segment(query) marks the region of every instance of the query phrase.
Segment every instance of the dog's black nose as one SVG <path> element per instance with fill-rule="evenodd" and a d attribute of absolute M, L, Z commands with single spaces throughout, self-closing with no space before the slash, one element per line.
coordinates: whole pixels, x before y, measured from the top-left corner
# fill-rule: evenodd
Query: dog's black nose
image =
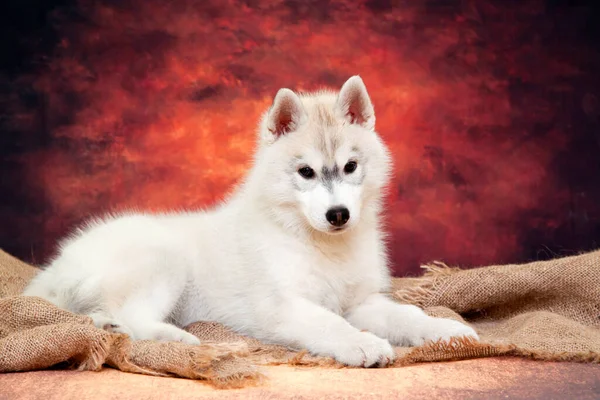
<path fill-rule="evenodd" d="M 326 213 L 326 218 L 328 222 L 332 225 L 336 227 L 340 227 L 344 225 L 348 221 L 350 217 L 350 213 L 348 209 L 344 207 L 335 207 L 330 209 Z"/>

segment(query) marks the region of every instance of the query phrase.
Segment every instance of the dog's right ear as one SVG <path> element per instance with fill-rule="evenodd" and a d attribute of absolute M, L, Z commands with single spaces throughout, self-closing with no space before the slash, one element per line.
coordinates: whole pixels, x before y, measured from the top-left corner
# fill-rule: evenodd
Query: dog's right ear
<path fill-rule="evenodd" d="M 267 116 L 267 130 L 272 134 L 275 139 L 279 137 L 295 130 L 303 123 L 306 117 L 306 113 L 299 97 L 291 90 L 286 88 L 282 88 L 277 93 Z"/>

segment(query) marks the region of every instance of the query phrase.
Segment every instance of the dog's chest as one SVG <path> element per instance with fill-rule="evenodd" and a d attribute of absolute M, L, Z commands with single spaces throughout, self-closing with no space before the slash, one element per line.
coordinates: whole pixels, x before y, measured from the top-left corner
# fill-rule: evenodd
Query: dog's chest
<path fill-rule="evenodd" d="M 336 260 L 315 260 L 307 265 L 308 268 L 304 269 L 304 273 L 299 279 L 304 282 L 301 286 L 304 297 L 338 314 L 342 314 L 356 302 L 366 292 L 365 288 L 369 283 L 369 277 L 353 263 Z"/>
<path fill-rule="evenodd" d="M 262 255 L 276 283 L 284 293 L 295 293 L 338 314 L 342 314 L 353 306 L 361 302 L 371 293 L 378 292 L 382 279 L 378 247 L 368 240 L 356 240 L 328 247 L 311 245 L 297 241 L 281 242 Z"/>

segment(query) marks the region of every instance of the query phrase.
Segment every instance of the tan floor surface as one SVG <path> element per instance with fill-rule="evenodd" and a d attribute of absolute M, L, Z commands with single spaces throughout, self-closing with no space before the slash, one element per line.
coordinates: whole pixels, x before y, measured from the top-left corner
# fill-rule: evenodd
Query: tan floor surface
<path fill-rule="evenodd" d="M 483 399 L 600 399 L 600 365 L 538 362 L 509 358 L 496 358 L 443 363 L 425 364 L 393 369 L 328 369 L 280 366 L 263 368 L 270 379 L 256 387 L 232 390 L 216 390 L 201 382 L 182 379 L 153 377 L 124 373 L 109 368 L 100 372 L 44 371 L 0 375 L 0 399 L 7 399 L 189 399 L 324 399 Z"/>

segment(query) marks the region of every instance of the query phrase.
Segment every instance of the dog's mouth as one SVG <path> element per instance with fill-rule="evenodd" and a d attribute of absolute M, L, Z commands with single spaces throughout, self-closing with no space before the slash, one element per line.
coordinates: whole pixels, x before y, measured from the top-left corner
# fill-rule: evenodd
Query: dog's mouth
<path fill-rule="evenodd" d="M 328 230 L 328 233 L 333 235 L 340 234 L 348 230 L 348 227 L 346 226 L 342 226 L 344 227 L 333 227 Z"/>

